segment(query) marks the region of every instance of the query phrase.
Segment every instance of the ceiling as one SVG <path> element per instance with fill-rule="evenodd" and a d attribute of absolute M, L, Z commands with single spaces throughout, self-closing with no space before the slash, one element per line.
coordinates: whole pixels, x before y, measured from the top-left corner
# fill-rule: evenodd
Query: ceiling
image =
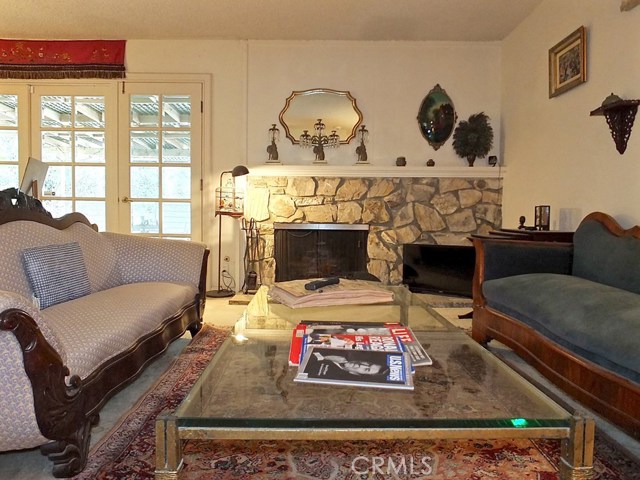
<path fill-rule="evenodd" d="M 260 40 L 366 40 L 445 41 L 498 41 L 503 39 L 540 4 L 541 0 L 231 0 L 3 0 L 0 22 L 0 38 L 25 39 L 203 39 Z"/>

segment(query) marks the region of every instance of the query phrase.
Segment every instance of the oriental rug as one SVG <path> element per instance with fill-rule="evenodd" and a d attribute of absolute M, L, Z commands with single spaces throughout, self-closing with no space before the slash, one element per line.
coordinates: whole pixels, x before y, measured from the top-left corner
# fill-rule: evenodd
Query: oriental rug
<path fill-rule="evenodd" d="M 244 480 L 275 479 L 294 480 L 386 479 L 481 480 L 488 479 L 521 480 L 558 480 L 559 442 L 554 440 L 476 441 L 389 441 L 350 442 L 318 441 L 313 442 L 291 441 L 190 441 L 182 444 L 185 466 L 181 478 L 188 480 Z M 155 464 L 155 419 L 162 411 L 174 411 L 230 331 L 205 325 L 203 329 L 184 350 L 157 382 L 143 396 L 133 409 L 125 414 L 118 423 L 92 450 L 85 470 L 74 478 L 78 480 L 101 479 L 153 479 Z M 599 437 L 596 445 L 595 478 L 605 480 L 635 480 L 640 478 L 640 466 Z"/>

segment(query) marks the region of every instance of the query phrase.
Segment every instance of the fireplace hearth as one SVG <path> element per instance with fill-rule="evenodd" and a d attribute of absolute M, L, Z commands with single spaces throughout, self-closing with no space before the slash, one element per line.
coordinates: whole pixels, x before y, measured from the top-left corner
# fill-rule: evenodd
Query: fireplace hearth
<path fill-rule="evenodd" d="M 274 238 L 275 276 L 276 282 L 300 279 L 335 276 L 350 278 L 364 278 L 367 274 L 367 239 L 370 226 L 361 224 L 311 223 L 274 223 Z"/>

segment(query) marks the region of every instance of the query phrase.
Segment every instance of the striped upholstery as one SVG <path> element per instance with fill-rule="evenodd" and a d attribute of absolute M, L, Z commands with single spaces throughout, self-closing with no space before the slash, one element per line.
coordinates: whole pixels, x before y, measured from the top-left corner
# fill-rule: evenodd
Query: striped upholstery
<path fill-rule="evenodd" d="M 34 294 L 38 300 L 42 309 L 89 294 L 91 289 L 81 249 L 77 242 L 62 244 L 55 244 L 31 248 L 22 250 L 27 276 L 32 287 Z"/>

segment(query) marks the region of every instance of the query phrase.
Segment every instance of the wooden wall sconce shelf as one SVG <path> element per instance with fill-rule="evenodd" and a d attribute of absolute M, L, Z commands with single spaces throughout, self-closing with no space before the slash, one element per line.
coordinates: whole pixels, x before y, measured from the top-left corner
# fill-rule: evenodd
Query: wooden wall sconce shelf
<path fill-rule="evenodd" d="M 600 107 L 590 112 L 590 116 L 604 115 L 610 130 L 618 152 L 622 154 L 625 152 L 628 140 L 630 136 L 640 100 L 623 100 L 612 94 L 603 103 Z"/>

